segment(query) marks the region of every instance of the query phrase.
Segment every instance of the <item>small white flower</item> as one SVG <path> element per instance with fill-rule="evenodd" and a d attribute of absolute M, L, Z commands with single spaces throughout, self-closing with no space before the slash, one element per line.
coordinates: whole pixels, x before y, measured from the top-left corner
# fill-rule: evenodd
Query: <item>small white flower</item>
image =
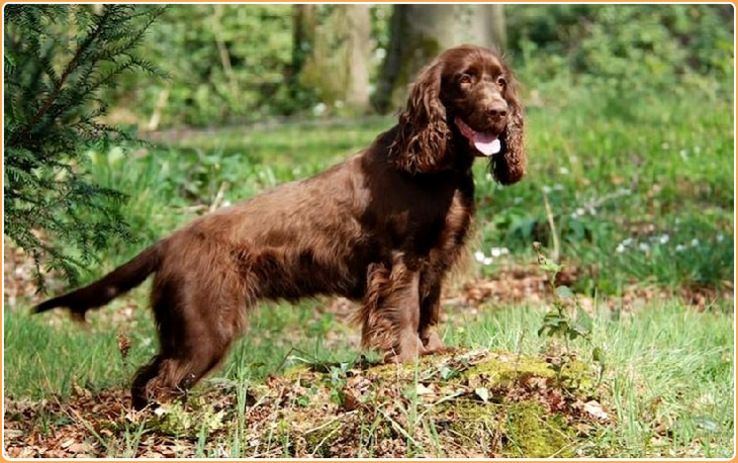
<path fill-rule="evenodd" d="M 691 244 L 692 247 L 698 247 L 700 243 L 698 239 L 696 238 L 692 240 L 690 244 Z"/>
<path fill-rule="evenodd" d="M 616 248 L 616 252 L 621 253 L 622 253 L 631 245 L 633 241 L 632 238 L 627 238 L 620 243 L 619 243 L 617 247 Z"/>
<path fill-rule="evenodd" d="M 327 107 L 323 102 L 316 104 L 313 109 L 313 113 L 317 115 L 321 115 L 322 114 L 326 111 Z"/>
<path fill-rule="evenodd" d="M 546 194 L 550 194 L 552 190 L 549 186 L 544 185 L 542 188 L 543 192 Z"/>
<path fill-rule="evenodd" d="M 483 262 L 485 258 L 485 257 L 484 253 L 480 251 L 476 251 L 474 254 L 475 258 L 475 260 L 479 262 Z"/>
<path fill-rule="evenodd" d="M 724 239 L 724 235 L 722 234 L 718 234 L 716 237 L 716 241 L 718 242 L 722 242 Z"/>
<path fill-rule="evenodd" d="M 648 252 L 650 248 L 648 244 L 643 242 L 638 244 L 638 249 L 643 252 Z"/>
<path fill-rule="evenodd" d="M 665 244 L 670 240 L 669 235 L 665 234 L 664 234 L 659 237 L 659 243 L 661 244 Z"/>
<path fill-rule="evenodd" d="M 482 262 L 485 265 L 491 265 L 493 262 L 493 258 L 491 257 L 485 257 Z"/>
<path fill-rule="evenodd" d="M 685 245 L 679 244 L 675 247 L 675 251 L 678 252 L 682 252 L 686 250 L 687 248 Z"/>
<path fill-rule="evenodd" d="M 575 212 L 576 212 L 577 216 L 583 216 L 585 214 L 585 210 L 584 209 L 580 207 L 581 208 L 577 208 Z"/>
<path fill-rule="evenodd" d="M 570 173 L 569 169 L 566 167 L 560 167 L 559 171 L 561 175 L 566 175 Z"/>
<path fill-rule="evenodd" d="M 491 256 L 494 257 L 499 257 L 503 255 L 509 254 L 509 250 L 506 248 L 492 248 L 491 251 Z"/>

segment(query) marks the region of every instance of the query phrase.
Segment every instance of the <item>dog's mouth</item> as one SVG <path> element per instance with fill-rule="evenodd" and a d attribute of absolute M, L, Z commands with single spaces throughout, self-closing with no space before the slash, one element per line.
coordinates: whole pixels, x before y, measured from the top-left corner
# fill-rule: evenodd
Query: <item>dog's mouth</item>
<path fill-rule="evenodd" d="M 501 150 L 501 145 L 498 136 L 491 132 L 477 131 L 468 126 L 461 118 L 457 117 L 455 119 L 455 123 L 462 135 L 468 139 L 471 146 L 472 146 L 483 156 L 489 157 L 500 152 Z"/>

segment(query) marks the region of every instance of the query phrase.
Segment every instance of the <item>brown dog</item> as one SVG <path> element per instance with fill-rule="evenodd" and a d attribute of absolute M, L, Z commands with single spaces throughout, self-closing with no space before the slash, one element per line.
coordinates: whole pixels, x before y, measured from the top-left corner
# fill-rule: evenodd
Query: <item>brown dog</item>
<path fill-rule="evenodd" d="M 141 284 L 151 273 L 155 273 L 151 297 L 161 352 L 137 372 L 132 388 L 133 405 L 141 409 L 151 398 L 181 393 L 219 365 L 232 342 L 243 333 L 247 309 L 261 299 L 296 299 L 322 294 L 338 295 L 361 301 L 362 344 L 388 353 L 386 359 L 401 362 L 442 348 L 436 329 L 443 278 L 462 253 L 474 211 L 474 185 L 471 167 L 475 157 L 488 156 L 493 176 L 504 185 L 516 182 L 524 175 L 523 118 L 510 71 L 494 51 L 470 45 L 448 49 L 419 74 L 397 125 L 381 135 L 367 149 L 335 167 L 306 180 L 285 184 L 234 206 L 224 208 L 193 221 L 96 282 L 36 306 L 36 312 L 67 306 L 78 317 Z"/>

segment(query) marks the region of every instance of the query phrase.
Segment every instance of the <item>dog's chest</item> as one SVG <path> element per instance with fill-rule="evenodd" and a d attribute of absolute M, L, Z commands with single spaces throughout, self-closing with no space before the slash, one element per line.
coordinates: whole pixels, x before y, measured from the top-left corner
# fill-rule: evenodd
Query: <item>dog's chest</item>
<path fill-rule="evenodd" d="M 413 204 L 408 204 L 404 211 L 395 215 L 388 224 L 394 238 L 396 248 L 403 250 L 411 250 L 419 257 L 427 255 L 434 249 L 447 249 L 462 245 L 466 240 L 474 213 L 473 190 L 467 184 L 463 187 L 455 188 L 445 191 L 426 191 L 426 195 L 415 195 Z"/>

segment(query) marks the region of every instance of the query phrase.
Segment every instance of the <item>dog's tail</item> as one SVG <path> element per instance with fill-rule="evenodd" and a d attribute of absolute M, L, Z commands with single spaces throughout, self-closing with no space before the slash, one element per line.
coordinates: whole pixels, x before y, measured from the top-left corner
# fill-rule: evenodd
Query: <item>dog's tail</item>
<path fill-rule="evenodd" d="M 59 307 L 66 307 L 70 309 L 72 316 L 80 321 L 84 321 L 87 310 L 103 306 L 112 300 L 139 285 L 152 273 L 159 269 L 162 258 L 164 241 L 160 241 L 142 252 L 127 263 L 117 268 L 99 280 L 79 289 L 46 301 L 34 307 L 33 312 L 39 313 Z"/>

